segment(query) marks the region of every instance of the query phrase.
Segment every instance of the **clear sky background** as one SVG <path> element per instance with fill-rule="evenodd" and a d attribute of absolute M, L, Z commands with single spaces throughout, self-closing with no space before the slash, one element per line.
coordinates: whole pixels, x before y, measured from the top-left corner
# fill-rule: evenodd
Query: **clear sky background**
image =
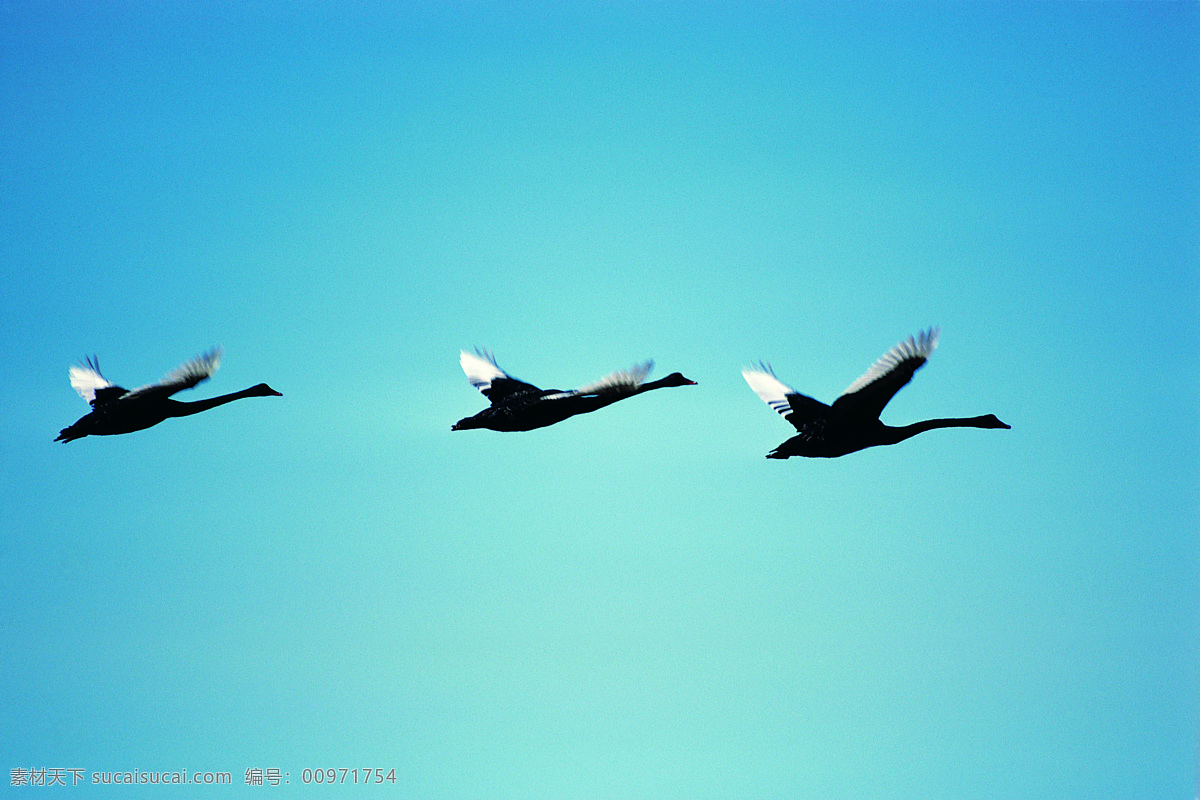
<path fill-rule="evenodd" d="M 246 3 L 0 3 L 0 687 L 0 767 L 232 772 L 235 785 L 198 796 L 262 796 L 287 790 L 243 786 L 247 768 L 280 768 L 302 795 L 438 798 L 865 798 L 1191 797 L 1195 763 L 1200 399 L 1200 13 L 1194 3 L 791 4 L 787 3 Z M 900 338 L 938 324 L 942 345 L 883 414 L 886 422 L 997 413 L 1013 430 L 946 430 L 832 461 L 763 458 L 793 431 L 746 387 L 739 368 L 764 358 L 796 389 L 829 402 Z M 459 371 L 458 350 L 486 345 L 512 375 L 547 388 L 573 388 L 646 358 L 695 380 L 541 430 L 516 435 L 449 429 L 486 403 Z M 94 352 L 114 383 L 144 385 L 214 344 L 226 348 L 220 372 L 179 399 L 200 399 L 266 381 L 285 396 L 246 400 L 130 435 L 56 444 L 53 437 L 88 409 L 67 383 L 67 365 Z M 394 767 L 395 787 L 301 787 L 303 769 Z"/>

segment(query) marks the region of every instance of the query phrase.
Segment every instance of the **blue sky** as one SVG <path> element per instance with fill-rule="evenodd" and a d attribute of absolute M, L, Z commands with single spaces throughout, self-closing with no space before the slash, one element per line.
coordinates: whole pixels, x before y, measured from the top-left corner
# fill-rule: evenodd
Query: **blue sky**
<path fill-rule="evenodd" d="M 801 797 L 1181 797 L 1193 790 L 1196 743 L 1200 284 L 1200 28 L 1194 3 L 791 4 L 557 3 L 356 4 L 0 4 L 0 332 L 6 345 L 0 394 L 1 753 L 4 768 L 231 772 L 235 786 L 197 792 L 225 796 L 287 792 L 243 785 L 247 768 L 279 768 L 301 792 L 375 792 L 414 798 Z M 761 358 L 798 390 L 830 402 L 887 348 L 931 324 L 943 327 L 939 350 L 885 411 L 884 422 L 996 413 L 1012 431 L 948 430 L 830 461 L 764 459 L 792 430 L 753 395 L 738 372 Z M 486 345 L 512 375 L 547 388 L 573 388 L 647 358 L 696 380 L 527 434 L 449 430 L 485 404 L 458 369 L 459 349 Z M 283 398 L 250 399 L 127 436 L 51 442 L 87 409 L 67 383 L 67 365 L 94 352 L 113 382 L 140 386 L 215 344 L 226 349 L 221 369 L 186 400 L 269 382 Z M 304 768 L 395 768 L 395 787 L 302 787 Z M 73 795 L 140 796 L 137 788 L 78 787 Z"/>

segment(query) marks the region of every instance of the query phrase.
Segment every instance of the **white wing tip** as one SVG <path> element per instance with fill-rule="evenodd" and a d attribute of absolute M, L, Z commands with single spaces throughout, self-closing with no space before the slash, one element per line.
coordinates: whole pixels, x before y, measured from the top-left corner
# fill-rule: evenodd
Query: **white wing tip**
<path fill-rule="evenodd" d="M 775 377 L 773 369 L 769 363 L 760 360 L 757 364 L 751 364 L 742 368 L 742 373 L 743 377 L 754 374 L 763 374 Z"/>
<path fill-rule="evenodd" d="M 758 366 L 743 367 L 742 374 L 748 385 L 760 399 L 775 411 L 786 417 L 792 411 L 788 395 L 796 394 L 795 390 L 778 379 L 768 363 L 760 361 Z"/>
<path fill-rule="evenodd" d="M 491 350 L 475 346 L 471 352 L 465 349 L 460 349 L 460 364 L 480 360 L 485 361 L 494 367 L 498 366 L 497 365 L 494 355 Z"/>
<path fill-rule="evenodd" d="M 509 377 L 496 363 L 494 356 L 491 351 L 476 347 L 472 353 L 464 349 L 460 351 L 460 365 L 470 384 L 481 391 L 486 391 L 495 379 Z"/>
<path fill-rule="evenodd" d="M 98 360 L 94 355 L 77 364 L 70 365 L 68 371 L 70 385 L 86 401 L 90 403 L 95 399 L 96 389 L 104 388 L 113 385 L 99 373 Z"/>

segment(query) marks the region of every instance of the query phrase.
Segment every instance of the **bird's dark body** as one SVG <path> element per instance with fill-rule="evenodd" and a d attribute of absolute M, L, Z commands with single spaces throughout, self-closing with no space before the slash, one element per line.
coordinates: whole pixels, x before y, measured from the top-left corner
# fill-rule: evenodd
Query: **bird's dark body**
<path fill-rule="evenodd" d="M 895 431 L 876 419 L 864 418 L 851 403 L 830 406 L 803 395 L 796 394 L 789 397 L 795 410 L 786 417 L 797 428 L 798 434 L 784 442 L 768 454 L 767 458 L 784 459 L 795 456 L 815 458 L 835 458 L 873 446 L 889 443 L 889 431 Z"/>
<path fill-rule="evenodd" d="M 583 412 L 581 405 L 572 401 L 577 398 L 560 397 L 552 401 L 543 401 L 545 397 L 562 393 L 557 390 L 532 390 L 506 396 L 502 402 L 484 409 L 475 415 L 461 420 L 453 426 L 452 430 L 460 430 L 480 428 L 503 432 L 527 431 L 551 425 Z"/>
<path fill-rule="evenodd" d="M 856 424 L 846 424 L 833 416 L 812 419 L 802 424 L 797 435 L 785 441 L 769 454 L 768 458 L 784 459 L 794 456 L 818 458 L 835 458 L 871 446 L 871 439 L 863 436 Z M 886 427 L 877 421 L 869 427 Z"/>
<path fill-rule="evenodd" d="M 482 351 L 472 355 L 464 351 L 460 360 L 469 379 L 492 404 L 475 415 L 460 420 L 452 426 L 452 430 L 487 429 L 502 432 L 526 431 L 549 426 L 574 416 L 594 411 L 629 397 L 659 388 L 695 384 L 677 372 L 656 381 L 645 383 L 640 382 L 650 368 L 651 361 L 627 373 L 619 373 L 591 387 L 572 391 L 544 390 L 514 378 L 498 368 L 490 354 Z"/>
<path fill-rule="evenodd" d="M 117 435 L 146 429 L 160 423 L 169 417 L 180 415 L 171 413 L 173 406 L 183 406 L 178 401 L 164 399 L 157 402 L 110 403 L 101 405 L 69 427 L 62 430 L 56 441 L 68 442 L 87 436 Z"/>

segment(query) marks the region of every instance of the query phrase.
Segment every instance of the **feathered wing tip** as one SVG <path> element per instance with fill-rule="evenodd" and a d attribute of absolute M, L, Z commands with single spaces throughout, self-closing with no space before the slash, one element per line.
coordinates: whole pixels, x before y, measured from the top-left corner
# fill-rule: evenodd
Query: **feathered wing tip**
<path fill-rule="evenodd" d="M 774 378 L 776 377 L 772 366 L 767 362 L 761 360 L 756 363 L 742 369 L 743 377 L 748 373 L 763 373 Z"/>
<path fill-rule="evenodd" d="M 473 354 L 470 354 L 465 351 L 461 351 L 462 354 L 483 360 L 499 370 L 498 365 L 493 352 L 489 349 L 476 346 L 473 349 Z"/>
<path fill-rule="evenodd" d="M 98 365 L 98 359 L 92 355 L 79 364 L 69 366 L 69 373 L 70 384 L 84 400 L 90 403 L 94 402 L 97 390 L 113 385 L 101 375 Z"/>
<path fill-rule="evenodd" d="M 742 375 L 752 390 L 770 407 L 785 417 L 790 414 L 793 410 L 788 396 L 797 394 L 797 392 L 777 378 L 769 364 L 760 361 L 758 366 L 745 367 L 742 371 Z"/>
<path fill-rule="evenodd" d="M 576 395 L 589 394 L 596 394 L 615 391 L 627 391 L 637 389 L 643 382 L 654 366 L 653 360 L 649 360 L 643 363 L 635 365 L 627 370 L 618 370 L 593 383 L 579 388 L 570 394 Z"/>
<path fill-rule="evenodd" d="M 128 392 L 127 397 L 143 397 L 151 395 L 168 395 L 193 387 L 209 378 L 218 368 L 223 352 L 218 346 L 186 362 L 170 372 L 158 383 L 142 386 Z"/>
<path fill-rule="evenodd" d="M 460 351 L 460 364 L 471 385 L 485 393 L 490 387 L 493 380 L 510 377 L 497 365 L 493 354 L 489 351 L 476 347 L 474 354 L 464 350 Z"/>
<path fill-rule="evenodd" d="M 218 368 L 224 351 L 219 347 L 214 347 L 207 352 L 188 361 L 166 375 L 160 383 L 164 385 L 172 384 L 180 384 L 190 387 L 210 377 Z"/>
<path fill-rule="evenodd" d="M 904 361 L 916 359 L 925 360 L 937 346 L 940 335 L 940 328 L 935 326 L 930 328 L 914 337 L 910 336 L 893 347 L 882 356 L 861 376 L 857 379 L 844 391 L 843 395 L 850 394 L 859 390 L 889 373 Z"/>

